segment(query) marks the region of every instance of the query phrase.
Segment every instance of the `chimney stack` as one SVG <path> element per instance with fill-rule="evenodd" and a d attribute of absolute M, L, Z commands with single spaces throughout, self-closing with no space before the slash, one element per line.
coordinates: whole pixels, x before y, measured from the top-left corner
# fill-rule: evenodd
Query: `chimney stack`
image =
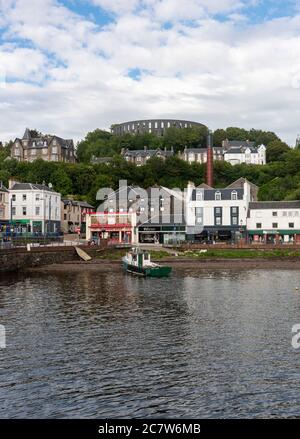
<path fill-rule="evenodd" d="M 213 136 L 212 131 L 209 130 L 207 137 L 207 165 L 206 176 L 207 184 L 208 186 L 213 187 L 213 140 Z"/>

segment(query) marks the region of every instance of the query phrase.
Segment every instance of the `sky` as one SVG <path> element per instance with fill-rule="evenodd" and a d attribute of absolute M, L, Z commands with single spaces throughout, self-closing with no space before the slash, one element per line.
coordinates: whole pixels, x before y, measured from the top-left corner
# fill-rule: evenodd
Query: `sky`
<path fill-rule="evenodd" d="M 0 140 L 5 141 L 22 136 L 26 127 L 78 141 L 95 128 L 109 129 L 111 124 L 139 119 L 158 118 L 186 119 L 201 122 L 213 129 L 235 126 L 275 131 L 286 142 L 293 146 L 300 129 L 300 0 L 41 0 L 0 0 Z"/>

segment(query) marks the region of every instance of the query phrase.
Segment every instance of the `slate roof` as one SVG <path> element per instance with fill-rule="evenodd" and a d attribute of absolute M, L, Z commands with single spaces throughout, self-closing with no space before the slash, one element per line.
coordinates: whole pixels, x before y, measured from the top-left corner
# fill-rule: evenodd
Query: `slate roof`
<path fill-rule="evenodd" d="M 243 199 L 244 190 L 240 188 L 234 189 L 226 189 L 228 188 L 222 189 L 208 189 L 204 188 L 204 201 L 215 201 L 215 194 L 218 192 L 222 193 L 221 194 L 221 200 L 218 202 L 222 203 L 222 201 L 227 200 L 231 200 L 231 196 L 233 191 L 237 192 L 237 197 L 238 201 Z M 192 201 L 196 201 L 196 188 L 195 188 L 192 193 Z"/>
<path fill-rule="evenodd" d="M 149 156 L 151 157 L 156 155 L 169 156 L 173 156 L 174 154 L 175 153 L 171 150 L 164 150 L 156 149 L 152 150 L 149 149 L 145 150 L 126 150 L 123 155 L 126 156 L 136 157 L 138 156 L 145 157 Z"/>
<path fill-rule="evenodd" d="M 207 148 L 202 148 L 198 147 L 200 148 L 185 148 L 183 151 L 183 153 L 194 153 L 196 154 L 207 153 Z M 224 152 L 224 148 L 218 147 L 213 147 L 213 152 L 220 153 L 218 154 L 223 154 Z"/>
<path fill-rule="evenodd" d="M 246 182 L 252 187 L 257 189 L 257 190 L 259 189 L 258 186 L 253 183 L 249 181 L 245 178 L 243 177 L 241 177 L 226 187 L 229 189 L 232 189 L 243 188 L 245 182 Z"/>
<path fill-rule="evenodd" d="M 79 201 L 68 199 L 64 199 L 60 200 L 62 201 L 64 205 L 74 205 L 78 206 L 85 208 L 89 208 L 94 209 L 94 206 L 93 206 L 88 203 L 84 201 Z"/>
<path fill-rule="evenodd" d="M 28 145 L 27 147 L 28 149 L 33 148 L 43 148 L 48 147 L 53 140 L 56 139 L 57 141 L 61 146 L 61 147 L 66 149 L 75 147 L 74 146 L 73 141 L 72 139 L 64 139 L 55 135 L 42 135 L 38 137 L 35 137 L 35 138 L 31 136 L 29 128 L 26 128 L 25 132 L 22 139 L 18 138 L 17 137 L 15 141 L 19 141 L 21 143 L 23 139 L 28 141 Z M 44 145 L 44 142 L 46 142 L 47 146 Z M 33 142 L 35 142 L 35 144 L 33 147 Z"/>
<path fill-rule="evenodd" d="M 234 140 L 230 141 L 227 140 L 226 142 L 226 146 L 230 148 L 233 147 L 255 147 L 255 142 L 247 141 Z"/>
<path fill-rule="evenodd" d="M 249 203 L 249 209 L 255 210 L 274 209 L 299 209 L 300 207 L 300 200 L 296 200 L 294 201 L 271 201 L 257 202 L 253 202 Z"/>
<path fill-rule="evenodd" d="M 12 190 L 43 190 L 45 191 L 56 192 L 52 189 L 54 188 L 49 188 L 48 186 L 39 184 L 25 183 L 15 183 L 11 189 Z"/>
<path fill-rule="evenodd" d="M 4 186 L 2 182 L 0 182 L 0 191 L 3 192 L 7 192 L 8 193 L 9 192 L 7 188 Z"/>
<path fill-rule="evenodd" d="M 229 149 L 225 151 L 225 154 L 242 154 L 249 148 L 251 153 L 258 153 L 257 148 L 253 147 L 251 147 L 248 145 L 249 146 L 234 147 L 230 147 Z"/>

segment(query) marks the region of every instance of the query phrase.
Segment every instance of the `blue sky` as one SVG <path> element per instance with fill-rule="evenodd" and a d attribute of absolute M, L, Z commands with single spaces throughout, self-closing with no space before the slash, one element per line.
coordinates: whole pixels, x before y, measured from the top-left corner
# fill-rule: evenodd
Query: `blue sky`
<path fill-rule="evenodd" d="M 7 140 L 21 134 L 26 126 L 79 140 L 90 130 L 97 128 L 109 129 L 112 123 L 139 118 L 172 117 L 197 120 L 211 127 L 241 126 L 274 130 L 292 145 L 300 129 L 299 99 L 300 89 L 300 0 L 254 0 L 4 0 L 0 1 L 0 140 Z"/>

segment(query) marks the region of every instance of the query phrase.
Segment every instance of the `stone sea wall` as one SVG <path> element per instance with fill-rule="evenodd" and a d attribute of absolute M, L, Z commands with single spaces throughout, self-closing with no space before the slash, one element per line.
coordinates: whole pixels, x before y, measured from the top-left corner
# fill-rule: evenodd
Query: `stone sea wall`
<path fill-rule="evenodd" d="M 29 268 L 62 263 L 66 261 L 76 261 L 80 260 L 73 246 L 59 247 L 39 247 L 33 248 L 29 251 L 25 248 L 18 249 L 0 250 L 0 272 L 7 272 L 20 271 Z M 84 248 L 85 251 L 90 254 L 95 252 L 96 248 L 91 249 L 89 248 Z"/>

